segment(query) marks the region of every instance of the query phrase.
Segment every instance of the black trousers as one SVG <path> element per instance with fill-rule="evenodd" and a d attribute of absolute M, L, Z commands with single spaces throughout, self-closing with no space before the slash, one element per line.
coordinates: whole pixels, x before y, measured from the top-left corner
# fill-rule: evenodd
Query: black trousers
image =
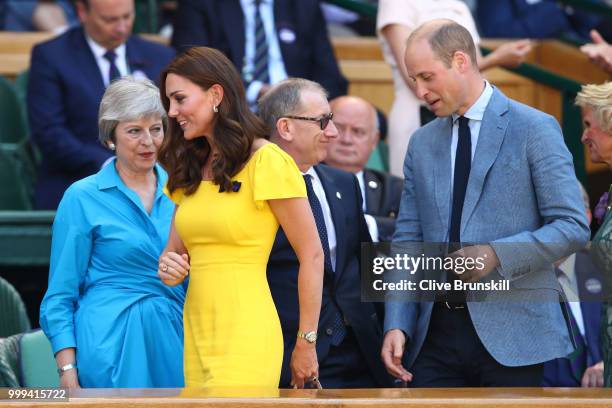
<path fill-rule="evenodd" d="M 478 337 L 468 312 L 467 305 L 462 309 L 449 309 L 444 303 L 436 302 L 433 309 L 429 327 L 424 343 L 415 362 L 410 370 L 415 375 L 409 387 L 540 387 L 543 373 L 543 364 L 515 367 L 504 366 L 497 362 L 488 352 Z"/>
<path fill-rule="evenodd" d="M 378 387 L 377 382 L 371 374 L 369 367 L 359 347 L 353 330 L 347 326 L 347 333 L 341 344 L 337 346 L 331 346 L 328 354 L 324 360 L 319 362 L 319 376 L 320 382 L 323 388 L 339 389 L 342 388 L 371 388 Z"/>

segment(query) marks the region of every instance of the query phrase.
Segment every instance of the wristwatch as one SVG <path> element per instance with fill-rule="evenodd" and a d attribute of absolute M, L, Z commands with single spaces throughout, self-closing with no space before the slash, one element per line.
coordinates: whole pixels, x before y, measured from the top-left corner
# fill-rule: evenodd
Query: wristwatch
<path fill-rule="evenodd" d="M 57 371 L 60 377 L 67 371 L 71 370 L 72 369 L 76 369 L 77 367 L 76 363 L 69 363 L 71 364 L 67 364 L 57 369 Z"/>
<path fill-rule="evenodd" d="M 317 334 L 315 331 L 303 332 L 298 330 L 297 335 L 298 338 L 301 338 L 312 344 L 316 342 L 317 338 Z"/>

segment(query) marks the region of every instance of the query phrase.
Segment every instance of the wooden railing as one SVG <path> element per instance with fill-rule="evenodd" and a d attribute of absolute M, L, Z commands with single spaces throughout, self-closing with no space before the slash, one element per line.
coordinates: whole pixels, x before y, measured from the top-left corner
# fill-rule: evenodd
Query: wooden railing
<path fill-rule="evenodd" d="M 345 408 L 389 408 L 394 407 L 417 408 L 470 408 L 474 407 L 489 408 L 506 408 L 539 407 L 554 408 L 587 407 L 591 408 L 612 406 L 612 389 L 525 388 L 455 388 L 453 389 L 370 389 L 340 390 L 250 390 L 246 389 L 228 390 L 185 389 L 120 389 L 116 390 L 104 389 L 81 389 L 70 392 L 69 402 L 42 402 L 26 401 L 11 403 L 7 399 L 0 400 L 0 406 L 29 407 L 54 407 L 69 406 L 73 408 L 134 407 L 176 408 L 203 407 L 242 408 L 252 407 L 287 408 L 299 407 L 308 408 L 322 407 Z"/>

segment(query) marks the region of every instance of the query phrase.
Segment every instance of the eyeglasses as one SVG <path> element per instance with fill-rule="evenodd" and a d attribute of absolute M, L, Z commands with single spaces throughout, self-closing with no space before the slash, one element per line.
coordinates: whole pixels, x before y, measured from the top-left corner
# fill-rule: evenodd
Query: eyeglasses
<path fill-rule="evenodd" d="M 333 112 L 324 115 L 318 118 L 311 117 L 295 116 L 289 115 L 285 116 L 286 118 L 316 122 L 319 122 L 319 125 L 321 130 L 325 130 L 329 123 L 333 118 Z"/>

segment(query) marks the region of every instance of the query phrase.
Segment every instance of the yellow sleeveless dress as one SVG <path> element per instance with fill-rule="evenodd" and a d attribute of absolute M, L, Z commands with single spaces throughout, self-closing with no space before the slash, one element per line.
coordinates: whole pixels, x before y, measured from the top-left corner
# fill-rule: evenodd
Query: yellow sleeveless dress
<path fill-rule="evenodd" d="M 171 199 L 179 206 L 175 218 L 175 226 L 190 255 L 191 268 L 184 310 L 184 366 L 186 387 L 233 387 L 278 388 L 283 355 L 283 339 L 280 323 L 266 278 L 266 265 L 279 225 L 266 200 L 306 196 L 306 188 L 300 172 L 292 158 L 273 143 L 269 143 L 259 148 L 233 180 L 241 183 L 238 192 L 219 192 L 219 186 L 204 180 L 193 195 L 185 196 L 180 188 L 172 193 Z"/>

